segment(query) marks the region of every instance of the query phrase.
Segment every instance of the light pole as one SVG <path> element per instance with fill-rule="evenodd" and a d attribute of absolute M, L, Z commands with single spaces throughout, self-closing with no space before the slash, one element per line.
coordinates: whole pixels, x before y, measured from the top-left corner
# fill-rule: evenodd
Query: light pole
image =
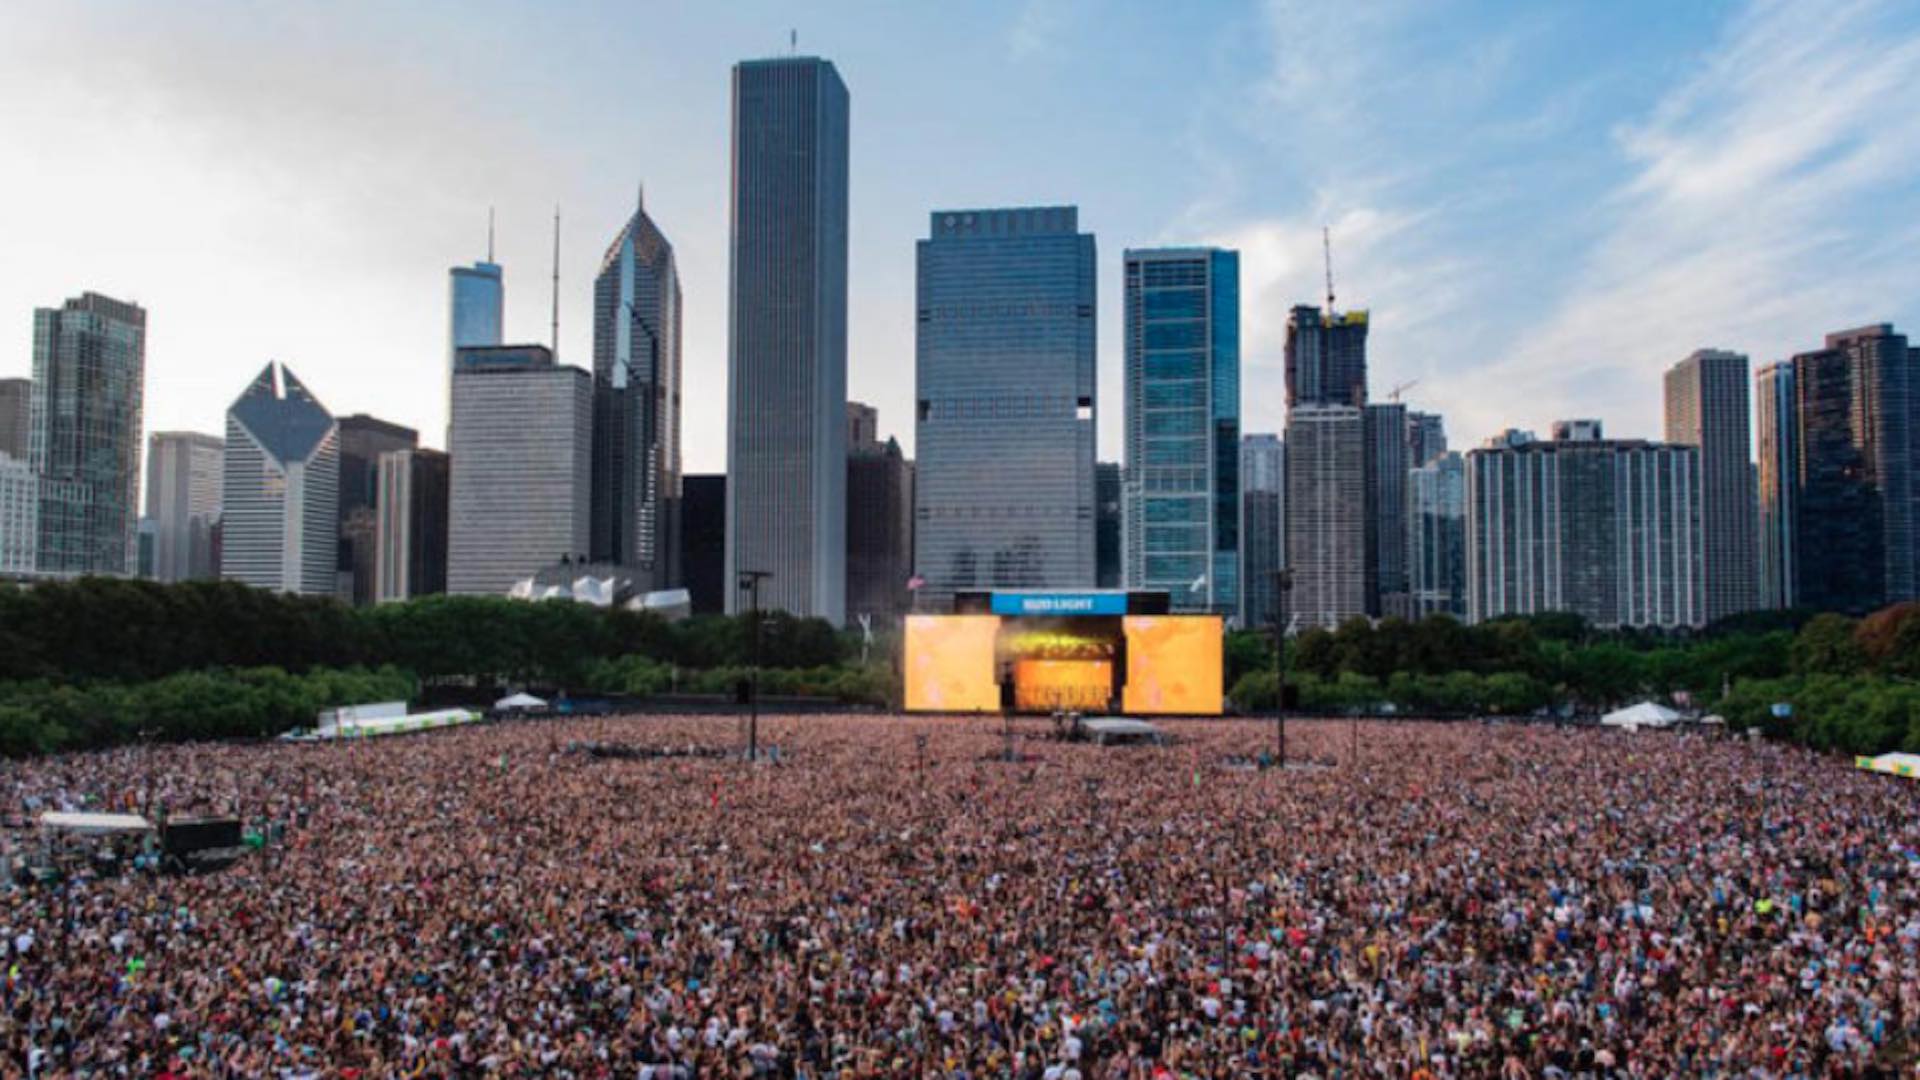
<path fill-rule="evenodd" d="M 752 622 L 751 656 L 749 698 L 750 708 L 747 760 L 751 763 L 757 759 L 758 679 L 761 660 L 761 618 L 759 593 L 761 581 L 772 576 L 770 572 L 758 570 L 746 570 L 738 572 L 738 586 L 740 590 L 748 592 L 750 597 L 750 615 Z"/>
<path fill-rule="evenodd" d="M 1274 653 L 1274 667 L 1276 679 L 1274 715 L 1278 758 L 1280 767 L 1284 769 L 1287 764 L 1285 721 L 1285 645 L 1287 622 L 1287 602 L 1292 586 L 1292 571 L 1289 567 L 1274 570 L 1275 598 L 1273 625 Z"/>

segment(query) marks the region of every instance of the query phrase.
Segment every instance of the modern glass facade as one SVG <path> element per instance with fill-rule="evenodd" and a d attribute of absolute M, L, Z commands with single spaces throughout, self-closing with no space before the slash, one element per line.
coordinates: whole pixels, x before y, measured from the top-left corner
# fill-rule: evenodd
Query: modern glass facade
<path fill-rule="evenodd" d="M 1367 370 L 1366 345 L 1369 321 L 1368 311 L 1337 312 L 1300 304 L 1290 310 L 1285 351 L 1285 371 L 1288 406 L 1321 405 L 1365 406 L 1367 399 Z"/>
<path fill-rule="evenodd" d="M 1255 434 L 1242 437 L 1241 462 L 1242 510 L 1242 598 L 1241 625 L 1254 629 L 1270 627 L 1279 613 L 1278 583 L 1274 574 L 1285 566 L 1285 445 L 1275 434 Z"/>
<path fill-rule="evenodd" d="M 1408 472 L 1408 568 L 1411 617 L 1444 614 L 1463 619 L 1466 613 L 1465 516 L 1465 472 L 1463 459 L 1457 453 L 1443 453 Z"/>
<path fill-rule="evenodd" d="M 927 581 L 918 603 L 925 610 L 944 610 L 954 590 L 1088 588 L 1096 583 L 1096 273 L 1094 237 L 1080 232 L 1074 207 L 935 211 L 917 251 L 915 571 Z"/>
<path fill-rule="evenodd" d="M 1758 603 L 1766 609 L 1786 609 L 1796 606 L 1794 533 L 1798 434 L 1794 364 L 1788 360 L 1763 367 L 1756 375 L 1755 386 L 1759 544 L 1758 549 Z"/>
<path fill-rule="evenodd" d="M 131 575 L 137 568 L 138 493 L 144 385 L 145 312 L 141 307 L 87 292 L 57 309 L 36 309 L 34 316 L 34 371 L 29 458 L 40 488 L 37 557 L 38 573 L 60 576 L 91 574 Z"/>
<path fill-rule="evenodd" d="M 338 419 L 340 476 L 338 568 L 341 600 L 360 606 L 370 605 L 378 599 L 378 558 L 379 536 L 378 513 L 380 458 L 387 453 L 416 448 L 419 434 L 413 429 L 364 414 L 354 414 Z"/>
<path fill-rule="evenodd" d="M 462 348 L 496 346 L 502 344 L 504 288 L 502 267 L 490 261 L 479 261 L 468 267 L 454 267 L 450 269 L 449 377 L 458 351 Z"/>
<path fill-rule="evenodd" d="M 1126 410 L 1125 587 L 1168 592 L 1175 611 L 1211 612 L 1236 617 L 1240 614 L 1240 511 L 1239 278 L 1237 252 L 1210 248 L 1131 250 L 1125 253 L 1125 392 Z"/>
<path fill-rule="evenodd" d="M 219 569 L 213 553 L 212 531 L 221 514 L 224 444 L 220 437 L 190 432 L 160 432 L 150 436 L 147 456 L 146 515 L 154 524 L 153 577 L 163 583 L 218 577 Z"/>
<path fill-rule="evenodd" d="M 447 454 L 427 448 L 396 450 L 379 455 L 377 467 L 379 472 L 377 518 L 376 601 L 385 602 L 445 592 L 448 548 L 450 459 Z"/>
<path fill-rule="evenodd" d="M 818 58 L 790 57 L 739 63 L 733 71 L 727 534 L 724 592 L 728 612 L 742 611 L 749 598 L 733 585 L 742 570 L 767 573 L 758 593 L 761 606 L 843 623 L 845 595 L 846 367 L 849 119 L 849 93 L 832 63 Z"/>
<path fill-rule="evenodd" d="M 1368 404 L 1365 408 L 1367 449 L 1366 476 L 1367 521 L 1366 525 L 1368 614 L 1375 616 L 1408 616 L 1410 612 L 1407 573 L 1407 477 L 1409 469 L 1409 416 L 1405 406 L 1396 402 Z"/>
<path fill-rule="evenodd" d="M 679 585 L 677 512 L 680 498 L 681 292 L 672 246 L 641 206 L 609 245 L 595 280 L 592 558 L 629 569 L 641 589 L 667 589 Z"/>
<path fill-rule="evenodd" d="M 32 380 L 23 378 L 0 378 L 0 454 L 5 454 L 24 464 L 30 460 L 30 440 L 32 409 Z"/>
<path fill-rule="evenodd" d="M 274 591 L 311 595 L 334 595 L 337 590 L 339 443 L 337 422 L 294 375 L 282 365 L 270 362 L 228 410 L 223 466 L 221 537 L 221 577 Z"/>

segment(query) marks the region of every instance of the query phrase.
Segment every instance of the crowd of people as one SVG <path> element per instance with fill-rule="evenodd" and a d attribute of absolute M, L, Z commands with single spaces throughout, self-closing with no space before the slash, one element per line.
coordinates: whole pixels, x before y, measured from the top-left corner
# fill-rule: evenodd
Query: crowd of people
<path fill-rule="evenodd" d="M 14 816 L 63 807 L 230 811 L 280 827 L 264 850 L 217 875 L 88 877 L 9 886 L 0 903 L 0 1075 L 209 1077 L 935 1077 L 1123 1080 L 1183 1077 L 1592 1077 L 1894 1075 L 1913 1068 L 1920 1015 L 1920 788 L 1796 748 L 1688 736 L 1472 725 L 1292 724 L 1289 749 L 1332 767 L 1232 769 L 1272 745 L 1269 726 L 1233 721 L 1173 724 L 1171 745 L 1118 749 L 1026 737 L 1005 761 L 999 721 L 882 717 L 763 717 L 760 738 L 780 745 L 780 762 L 582 754 L 567 745 L 737 746 L 732 719 L 624 717 L 517 723 L 348 745 L 169 745 L 11 763 L 0 774 L 0 809 Z"/>

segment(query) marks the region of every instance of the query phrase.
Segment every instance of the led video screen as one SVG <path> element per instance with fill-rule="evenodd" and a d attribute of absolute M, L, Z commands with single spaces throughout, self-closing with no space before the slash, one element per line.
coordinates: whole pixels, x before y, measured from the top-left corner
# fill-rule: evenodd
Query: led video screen
<path fill-rule="evenodd" d="M 988 712 L 1000 709 L 1000 693 L 995 676 L 995 650 L 1001 619 L 991 615 L 978 616 L 968 615 L 947 616 L 911 615 L 905 621 L 905 707 L 910 711 L 943 712 Z"/>
<path fill-rule="evenodd" d="M 1223 628 L 1219 617 L 1193 616 L 1127 616 L 1123 626 L 1127 644 L 1127 675 L 1123 693 L 1124 712 L 1136 715 L 1219 715 L 1223 710 Z"/>

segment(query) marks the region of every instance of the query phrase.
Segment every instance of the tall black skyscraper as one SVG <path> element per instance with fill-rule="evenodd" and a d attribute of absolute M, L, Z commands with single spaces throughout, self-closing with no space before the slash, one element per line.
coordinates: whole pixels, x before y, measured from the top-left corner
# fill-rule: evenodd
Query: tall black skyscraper
<path fill-rule="evenodd" d="M 681 362 L 681 292 L 672 246 L 640 205 L 607 249 L 595 281 L 593 466 L 592 471 L 592 558 L 630 568 L 640 589 L 664 589 L 680 584 L 679 545 Z"/>
<path fill-rule="evenodd" d="M 341 598 L 361 607 L 377 600 L 378 504 L 379 458 L 385 453 L 416 448 L 419 438 L 415 430 L 360 413 L 338 419 L 339 473 L 338 515 L 340 534 L 337 556 Z"/>
<path fill-rule="evenodd" d="M 1287 405 L 1318 405 L 1365 406 L 1367 399 L 1367 368 L 1366 345 L 1369 317 L 1367 310 L 1340 312 L 1299 304 L 1290 311 L 1285 352 Z"/>
<path fill-rule="evenodd" d="M 725 588 L 728 611 L 742 610 L 749 598 L 733 586 L 739 571 L 770 574 L 757 593 L 760 606 L 841 623 L 845 599 L 846 362 L 849 129 L 849 93 L 832 64 L 819 58 L 792 57 L 739 63 L 733 70 L 727 528 Z"/>

